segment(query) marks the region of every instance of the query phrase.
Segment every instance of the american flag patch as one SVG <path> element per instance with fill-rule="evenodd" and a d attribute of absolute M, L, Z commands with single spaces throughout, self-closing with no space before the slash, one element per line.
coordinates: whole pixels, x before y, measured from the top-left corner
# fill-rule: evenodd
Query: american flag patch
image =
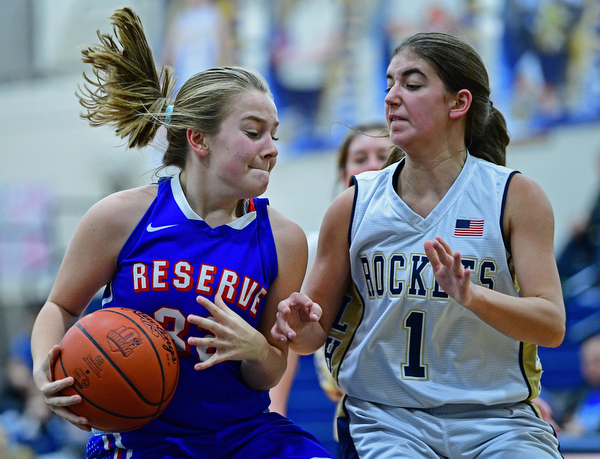
<path fill-rule="evenodd" d="M 462 236 L 479 237 L 483 237 L 484 225 L 484 220 L 457 219 L 456 222 L 454 232 L 454 236 Z"/>

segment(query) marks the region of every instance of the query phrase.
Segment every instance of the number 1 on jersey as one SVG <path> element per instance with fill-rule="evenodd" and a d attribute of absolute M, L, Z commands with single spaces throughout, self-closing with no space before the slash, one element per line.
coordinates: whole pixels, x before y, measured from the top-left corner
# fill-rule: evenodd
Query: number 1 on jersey
<path fill-rule="evenodd" d="M 402 364 L 402 372 L 403 378 L 412 379 L 427 379 L 427 365 L 423 365 L 423 352 L 425 329 L 425 311 L 411 310 L 405 318 L 403 326 L 407 331 L 408 335 L 407 339 L 406 356 L 405 363 Z"/>

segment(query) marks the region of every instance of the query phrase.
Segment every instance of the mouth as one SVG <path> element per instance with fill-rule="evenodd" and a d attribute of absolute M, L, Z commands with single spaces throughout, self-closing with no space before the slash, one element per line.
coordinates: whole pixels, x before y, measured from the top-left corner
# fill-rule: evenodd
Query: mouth
<path fill-rule="evenodd" d="M 272 167 L 266 166 L 264 167 L 250 166 L 249 169 L 254 170 L 260 171 L 268 173 L 271 171 Z"/>
<path fill-rule="evenodd" d="M 249 169 L 254 170 L 265 172 L 269 175 L 274 168 L 277 162 L 277 158 L 271 158 L 263 161 L 258 162 L 258 161 L 253 163 L 253 164 L 248 166 Z"/>
<path fill-rule="evenodd" d="M 406 119 L 396 115 L 390 115 L 388 118 L 390 124 L 394 122 L 395 121 L 405 121 Z"/>

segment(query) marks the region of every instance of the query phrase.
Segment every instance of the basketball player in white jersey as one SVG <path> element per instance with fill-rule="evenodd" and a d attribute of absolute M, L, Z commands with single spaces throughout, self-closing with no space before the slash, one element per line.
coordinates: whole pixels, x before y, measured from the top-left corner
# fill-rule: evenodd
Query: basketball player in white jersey
<path fill-rule="evenodd" d="M 537 356 L 537 346 L 559 346 L 565 334 L 565 312 L 553 247 L 554 218 L 549 200 L 539 185 L 531 179 L 505 167 L 505 154 L 509 139 L 504 118 L 491 102 L 488 75 L 477 52 L 463 41 L 444 33 L 420 33 L 406 39 L 394 52 L 387 71 L 388 92 L 384 102 L 391 140 L 406 153 L 403 159 L 381 171 L 358 174 L 353 185 L 334 201 L 323 220 L 316 259 L 302 293 L 295 293 L 279 304 L 278 319 L 271 333 L 300 353 L 312 352 L 325 343 L 326 360 L 346 396 L 344 407 L 350 419 L 350 435 L 361 458 L 374 459 L 401 458 L 561 458 L 555 433 L 531 402 L 540 392 L 541 364 Z"/>

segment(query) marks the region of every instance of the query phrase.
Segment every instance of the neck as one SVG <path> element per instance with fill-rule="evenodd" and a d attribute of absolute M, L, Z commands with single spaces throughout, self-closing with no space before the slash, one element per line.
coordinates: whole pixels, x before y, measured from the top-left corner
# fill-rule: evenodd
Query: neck
<path fill-rule="evenodd" d="M 414 188 L 433 189 L 439 187 L 447 189 L 453 183 L 460 173 L 466 161 L 468 153 L 465 147 L 454 152 L 435 156 L 434 158 L 422 158 L 407 154 L 405 160 L 405 165 L 401 173 L 401 180 L 408 183 L 414 183 Z"/>
<path fill-rule="evenodd" d="M 467 149 L 462 149 L 443 158 L 432 161 L 416 161 L 408 155 L 406 156 L 404 166 L 400 174 L 396 188 L 397 193 L 412 210 L 425 218 L 438 204 L 453 184 L 463 168 L 467 158 Z"/>
<path fill-rule="evenodd" d="M 214 190 L 207 191 L 206 187 L 202 187 L 199 183 L 195 183 L 183 170 L 179 178 L 183 192 L 188 203 L 192 210 L 210 226 L 215 227 L 232 222 L 243 214 L 243 207 L 241 200 L 230 198 L 220 198 L 215 195 Z"/>

